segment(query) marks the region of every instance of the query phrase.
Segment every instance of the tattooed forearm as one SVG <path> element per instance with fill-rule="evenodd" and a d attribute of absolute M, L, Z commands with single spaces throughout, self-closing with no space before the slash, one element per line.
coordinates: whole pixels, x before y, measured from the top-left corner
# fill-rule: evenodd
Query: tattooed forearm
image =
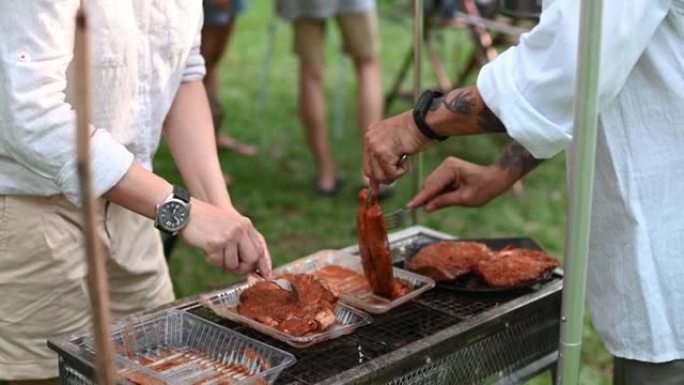
<path fill-rule="evenodd" d="M 534 158 L 522 145 L 515 141 L 514 141 L 505 147 L 503 152 L 497 164 L 500 169 L 507 171 L 513 171 L 517 173 L 517 178 L 520 178 L 533 169 L 542 162 L 542 160 Z"/>
<path fill-rule="evenodd" d="M 443 100 L 443 105 L 450 111 L 457 114 L 464 115 L 470 115 L 475 107 L 475 101 L 473 96 L 467 88 L 463 90 L 459 90 L 449 101 L 446 96 Z"/>
<path fill-rule="evenodd" d="M 478 118 L 478 122 L 480 126 L 484 131 L 489 132 L 506 132 L 506 128 L 496 115 L 491 111 L 487 105 L 483 103 L 483 107 L 479 114 Z"/>
<path fill-rule="evenodd" d="M 442 103 L 445 98 L 445 96 L 439 96 L 441 97 L 436 97 L 432 99 L 431 106 L 430 104 L 429 110 L 434 112 L 434 111 L 438 110 Z"/>

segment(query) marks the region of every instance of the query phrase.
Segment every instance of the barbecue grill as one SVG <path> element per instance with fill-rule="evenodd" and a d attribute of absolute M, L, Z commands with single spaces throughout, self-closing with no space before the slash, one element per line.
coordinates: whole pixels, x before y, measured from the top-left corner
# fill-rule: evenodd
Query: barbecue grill
<path fill-rule="evenodd" d="M 276 383 L 285 385 L 340 384 L 380 384 L 393 385 L 446 384 L 515 384 L 554 366 L 557 359 L 561 304 L 562 274 L 558 269 L 550 279 L 536 286 L 509 292 L 479 293 L 458 293 L 437 287 L 423 294 L 415 300 L 374 318 L 373 323 L 358 329 L 352 334 L 303 349 L 297 349 L 231 321 L 220 318 L 198 304 L 196 297 L 177 301 L 167 307 L 184 310 L 291 353 L 298 359 L 295 365 L 283 371 Z M 94 383 L 93 357 L 83 346 L 84 334 L 48 341 L 49 346 L 58 353 L 62 384 L 83 385 Z M 414 226 L 390 235 L 393 258 L 398 263 L 417 247 L 426 243 L 454 237 L 420 226 Z M 526 238 L 484 240 L 494 250 L 510 244 L 521 247 L 538 248 L 537 244 Z M 354 245 L 345 250 L 352 252 L 358 251 Z"/>

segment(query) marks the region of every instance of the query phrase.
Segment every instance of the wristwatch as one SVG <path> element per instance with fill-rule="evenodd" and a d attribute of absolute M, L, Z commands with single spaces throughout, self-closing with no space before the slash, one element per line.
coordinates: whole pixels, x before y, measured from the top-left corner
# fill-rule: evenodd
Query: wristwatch
<path fill-rule="evenodd" d="M 156 205 L 155 214 L 155 219 L 154 224 L 157 229 L 170 234 L 175 234 L 184 228 L 189 221 L 190 207 L 190 197 L 188 191 L 181 187 L 177 186 L 173 186 L 173 192 L 162 202 Z"/>
<path fill-rule="evenodd" d="M 424 136 L 432 140 L 438 141 L 442 141 L 448 138 L 447 136 L 442 136 L 438 134 L 429 126 L 425 120 L 426 114 L 432 104 L 433 99 L 441 97 L 445 94 L 440 92 L 427 90 L 421 94 L 413 110 L 413 115 L 414 121 L 417 127 Z"/>

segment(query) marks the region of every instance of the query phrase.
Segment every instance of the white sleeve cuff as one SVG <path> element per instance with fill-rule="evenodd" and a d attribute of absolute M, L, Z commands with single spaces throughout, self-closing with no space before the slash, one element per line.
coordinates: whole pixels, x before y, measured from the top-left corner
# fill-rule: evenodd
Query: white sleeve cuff
<path fill-rule="evenodd" d="M 105 130 L 96 130 L 91 137 L 90 143 L 92 183 L 93 192 L 95 197 L 100 197 L 120 181 L 132 165 L 134 158 L 133 154 L 129 151 L 120 143 L 113 138 L 110 133 Z M 57 177 L 57 182 L 65 196 L 73 203 L 77 205 L 81 205 L 81 194 L 79 178 L 77 167 L 77 160 L 75 156 L 72 161 L 66 164 L 62 169 Z"/>
<path fill-rule="evenodd" d="M 484 102 L 501 121 L 506 128 L 509 135 L 523 146 L 537 159 L 544 159 L 552 157 L 565 149 L 572 139 L 571 128 L 559 126 L 545 117 L 530 104 L 519 91 L 515 83 L 513 74 L 508 72 L 516 67 L 516 47 L 507 50 L 494 61 L 483 67 L 477 79 L 477 88 Z"/>
<path fill-rule="evenodd" d="M 188 58 L 186 62 L 186 66 L 182 78 L 182 82 L 186 83 L 191 82 L 202 81 L 206 73 L 205 62 L 204 58 L 200 53 L 200 41 L 199 34 L 189 54 Z"/>

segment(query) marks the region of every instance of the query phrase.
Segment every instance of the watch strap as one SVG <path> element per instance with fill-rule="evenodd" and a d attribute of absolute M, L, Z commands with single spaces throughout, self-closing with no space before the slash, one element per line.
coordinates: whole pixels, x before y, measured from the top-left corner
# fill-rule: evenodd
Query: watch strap
<path fill-rule="evenodd" d="M 190 203 L 190 197 L 189 192 L 185 189 L 179 186 L 174 185 L 173 188 L 173 197 L 178 199 L 186 203 Z"/>
<path fill-rule="evenodd" d="M 426 137 L 432 140 L 439 141 L 443 141 L 449 137 L 437 134 L 427 123 L 425 119 L 425 116 L 435 98 L 442 97 L 444 94 L 438 91 L 427 90 L 421 94 L 413 110 L 413 116 L 415 124 L 421 133 Z"/>

